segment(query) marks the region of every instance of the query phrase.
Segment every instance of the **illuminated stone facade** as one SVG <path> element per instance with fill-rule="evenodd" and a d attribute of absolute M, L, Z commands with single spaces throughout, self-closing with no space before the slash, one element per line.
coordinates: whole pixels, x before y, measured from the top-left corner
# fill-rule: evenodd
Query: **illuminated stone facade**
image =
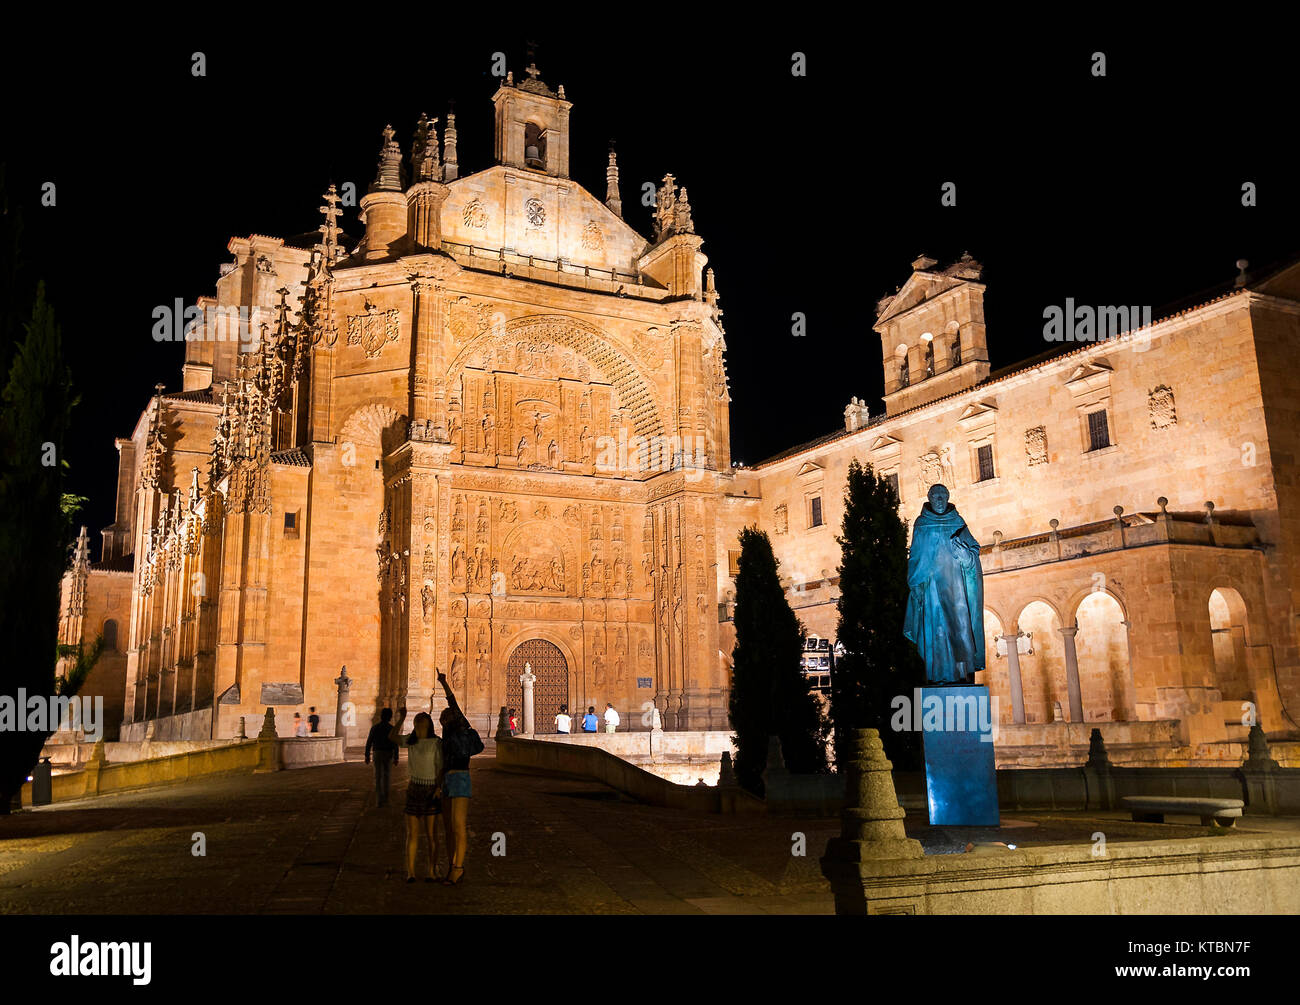
<path fill-rule="evenodd" d="M 854 457 L 895 479 L 909 527 L 933 482 L 943 482 L 983 548 L 989 669 L 977 677 L 1000 699 L 1003 734 L 999 760 L 1058 759 L 1067 747 L 1081 757 L 1091 725 L 1107 722 L 1106 742 L 1140 760 L 1139 748 L 1202 747 L 1188 758 L 1235 757 L 1241 748 L 1204 746 L 1245 737 L 1251 709 L 1269 734 L 1295 734 L 1300 687 L 1295 596 L 1300 588 L 1300 513 L 1296 461 L 1300 448 L 1294 358 L 1300 342 L 1300 267 L 1293 265 L 1197 307 L 1115 338 L 1082 345 L 990 375 L 979 264 L 966 258 L 945 269 L 922 257 L 904 287 L 876 308 L 886 387 L 884 415 L 872 416 L 857 398 L 845 410 L 845 429 L 740 472 L 723 500 L 719 526 L 731 550 L 738 527 L 752 522 L 769 529 L 795 609 L 811 633 L 834 639 L 844 475 Z M 1021 701 L 1013 700 L 1012 677 L 1019 673 Z"/>
<path fill-rule="evenodd" d="M 725 729 L 737 532 L 750 523 L 770 532 L 796 610 L 810 632 L 834 639 L 843 481 L 852 457 L 895 479 L 909 522 L 932 482 L 943 481 L 984 550 L 988 670 L 980 675 L 1002 702 L 1001 760 L 1042 763 L 1081 756 L 1091 724 L 1104 723 L 1116 759 L 1232 756 L 1247 702 L 1272 735 L 1296 730 L 1300 669 L 1294 596 L 1300 587 L 1300 512 L 1295 461 L 1300 449 L 1294 358 L 1300 339 L 1300 267 L 1291 267 L 1134 333 L 991 373 L 978 262 L 918 260 L 905 287 L 876 306 L 886 390 L 884 416 L 854 398 L 843 430 L 749 468 L 731 468 L 722 315 L 684 187 L 665 177 L 648 239 L 622 220 L 617 164 L 611 151 L 603 203 L 569 178 L 569 102 L 530 69 L 526 79 L 496 91 L 495 165 L 460 178 L 454 121 L 421 120 L 406 156 L 386 129 L 376 179 L 359 203 L 365 236 L 353 243 L 340 232 L 340 194 L 326 194 L 319 240 L 242 237 L 188 336 L 181 391 L 159 390 L 120 449 L 117 520 L 104 531 L 104 569 L 133 568 L 125 634 L 125 738 L 139 739 L 152 721 L 160 738 L 229 737 L 274 706 L 282 733 L 313 704 L 332 733 L 339 667 L 349 671 L 357 737 L 382 705 L 426 707 L 442 668 L 478 727 L 491 730 L 501 705 L 516 703 L 523 658 L 537 662 L 538 722 L 548 729 L 553 706 L 614 703 L 634 729 L 653 700 L 667 729 Z M 70 585 L 65 587 L 65 636 L 73 632 Z"/>
<path fill-rule="evenodd" d="M 132 736 L 153 719 L 167 735 L 234 735 L 239 720 L 275 706 L 282 735 L 296 712 L 316 705 L 326 731 L 334 730 L 335 679 L 347 665 L 359 736 L 382 705 L 426 707 L 442 669 L 478 727 L 489 728 L 516 688 L 525 652 L 538 661 L 538 721 L 549 723 L 555 705 L 615 704 L 634 728 L 653 700 L 670 728 L 725 728 L 727 670 L 718 658 L 716 515 L 720 481 L 730 477 L 727 387 L 720 313 L 685 191 L 669 176 L 659 190 L 650 240 L 622 220 L 617 163 L 611 151 L 603 203 L 568 177 L 568 101 L 531 70 L 521 83 L 510 78 L 495 94 L 497 164 L 460 178 L 454 124 L 422 119 L 406 158 L 386 128 L 377 177 L 359 204 L 365 235 L 354 248 L 339 234 L 339 193 L 326 194 L 321 235 L 312 251 L 257 234 L 230 242 L 233 255 L 187 344 L 183 391 L 155 395 L 130 440 L 120 441 L 123 486 L 116 523 L 104 533 L 106 556 L 135 554 L 124 734 Z"/>

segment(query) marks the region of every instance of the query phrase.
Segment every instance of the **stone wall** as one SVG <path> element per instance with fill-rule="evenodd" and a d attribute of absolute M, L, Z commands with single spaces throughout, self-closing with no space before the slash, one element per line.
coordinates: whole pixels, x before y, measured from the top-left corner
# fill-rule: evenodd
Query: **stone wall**
<path fill-rule="evenodd" d="M 1098 856 L 1093 845 L 1073 845 L 1014 851 L 996 855 L 945 855 L 859 863 L 836 882 L 838 914 L 968 915 L 1135 914 L 1294 914 L 1300 910 L 1300 834 L 1273 837 L 1231 836 L 1108 844 L 1105 855 Z"/>

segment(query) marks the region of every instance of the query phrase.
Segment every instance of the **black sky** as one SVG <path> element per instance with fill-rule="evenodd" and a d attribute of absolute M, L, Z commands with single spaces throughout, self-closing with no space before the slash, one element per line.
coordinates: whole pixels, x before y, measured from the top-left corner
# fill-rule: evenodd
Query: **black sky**
<path fill-rule="evenodd" d="M 607 142 L 617 140 L 625 220 L 648 235 L 639 188 L 671 171 L 689 190 L 697 230 L 716 273 L 728 346 L 734 458 L 751 463 L 838 427 L 849 396 L 864 396 L 878 412 L 882 385 L 873 303 L 902 284 L 921 251 L 946 264 L 967 250 L 985 265 L 990 350 L 995 368 L 1044 351 L 1042 308 L 1065 302 L 1163 306 L 1232 280 L 1237 257 L 1259 266 L 1289 257 L 1299 247 L 1291 58 L 1284 38 L 1208 29 L 1190 38 L 1141 42 L 1128 30 L 1032 25 L 1028 34 L 950 24 L 934 13 L 902 31 L 868 20 L 746 27 L 740 15 L 715 27 L 678 23 L 678 14 L 586 35 L 540 27 L 498 31 L 490 17 L 417 32 L 418 19 L 388 18 L 388 34 L 377 42 L 361 20 L 329 24 L 330 49 L 296 41 L 325 29 L 219 40 L 202 31 L 98 45 L 91 39 L 28 40 L 6 71 L 3 147 L 9 202 L 25 214 L 25 257 L 50 288 L 82 399 L 68 452 L 73 490 L 92 499 L 81 519 L 95 531 L 112 521 L 117 437 L 129 434 L 156 381 L 178 390 L 183 349 L 151 339 L 153 307 L 212 293 L 229 237 L 254 232 L 289 237 L 315 228 L 326 184 L 371 181 L 384 123 L 392 122 L 405 153 L 419 113 L 445 117 L 448 99 L 456 101 L 461 176 L 492 164 L 492 53 L 502 50 L 520 77 L 531 37 L 543 78 L 572 100 L 571 176 L 603 200 Z M 1258 184 L 1258 207 L 1240 205 L 1244 181 Z M 939 205 L 944 181 L 957 183 L 957 207 Z M 57 206 L 40 206 L 40 184 L 57 184 Z M 207 56 L 207 77 L 191 76 L 191 52 Z M 1089 73 L 1097 49 L 1108 56 L 1105 79 Z M 807 77 L 789 72 L 794 51 L 806 53 Z M 795 311 L 807 315 L 806 338 L 789 332 Z M 342 221 L 357 236 L 354 209 Z"/>

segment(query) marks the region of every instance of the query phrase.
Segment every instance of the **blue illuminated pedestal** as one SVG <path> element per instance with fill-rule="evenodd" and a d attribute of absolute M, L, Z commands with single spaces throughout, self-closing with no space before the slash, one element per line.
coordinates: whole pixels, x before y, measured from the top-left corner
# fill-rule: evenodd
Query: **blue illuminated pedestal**
<path fill-rule="evenodd" d="M 988 688 L 983 686 L 921 687 L 921 717 L 926 774 L 927 798 L 931 825 L 998 826 L 999 821 L 992 726 L 996 719 L 989 698 Z"/>

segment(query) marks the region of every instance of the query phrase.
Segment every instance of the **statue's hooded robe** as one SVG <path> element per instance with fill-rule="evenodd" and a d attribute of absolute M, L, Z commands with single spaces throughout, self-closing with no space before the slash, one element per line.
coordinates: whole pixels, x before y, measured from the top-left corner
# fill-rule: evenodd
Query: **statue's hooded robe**
<path fill-rule="evenodd" d="M 985 668 L 982 571 L 979 558 L 979 545 L 956 510 L 950 504 L 943 513 L 936 513 L 927 500 L 914 524 L 908 569 L 909 596 L 904 629 L 905 636 L 916 644 L 925 664 L 927 681 L 934 683 L 955 683 Z"/>

